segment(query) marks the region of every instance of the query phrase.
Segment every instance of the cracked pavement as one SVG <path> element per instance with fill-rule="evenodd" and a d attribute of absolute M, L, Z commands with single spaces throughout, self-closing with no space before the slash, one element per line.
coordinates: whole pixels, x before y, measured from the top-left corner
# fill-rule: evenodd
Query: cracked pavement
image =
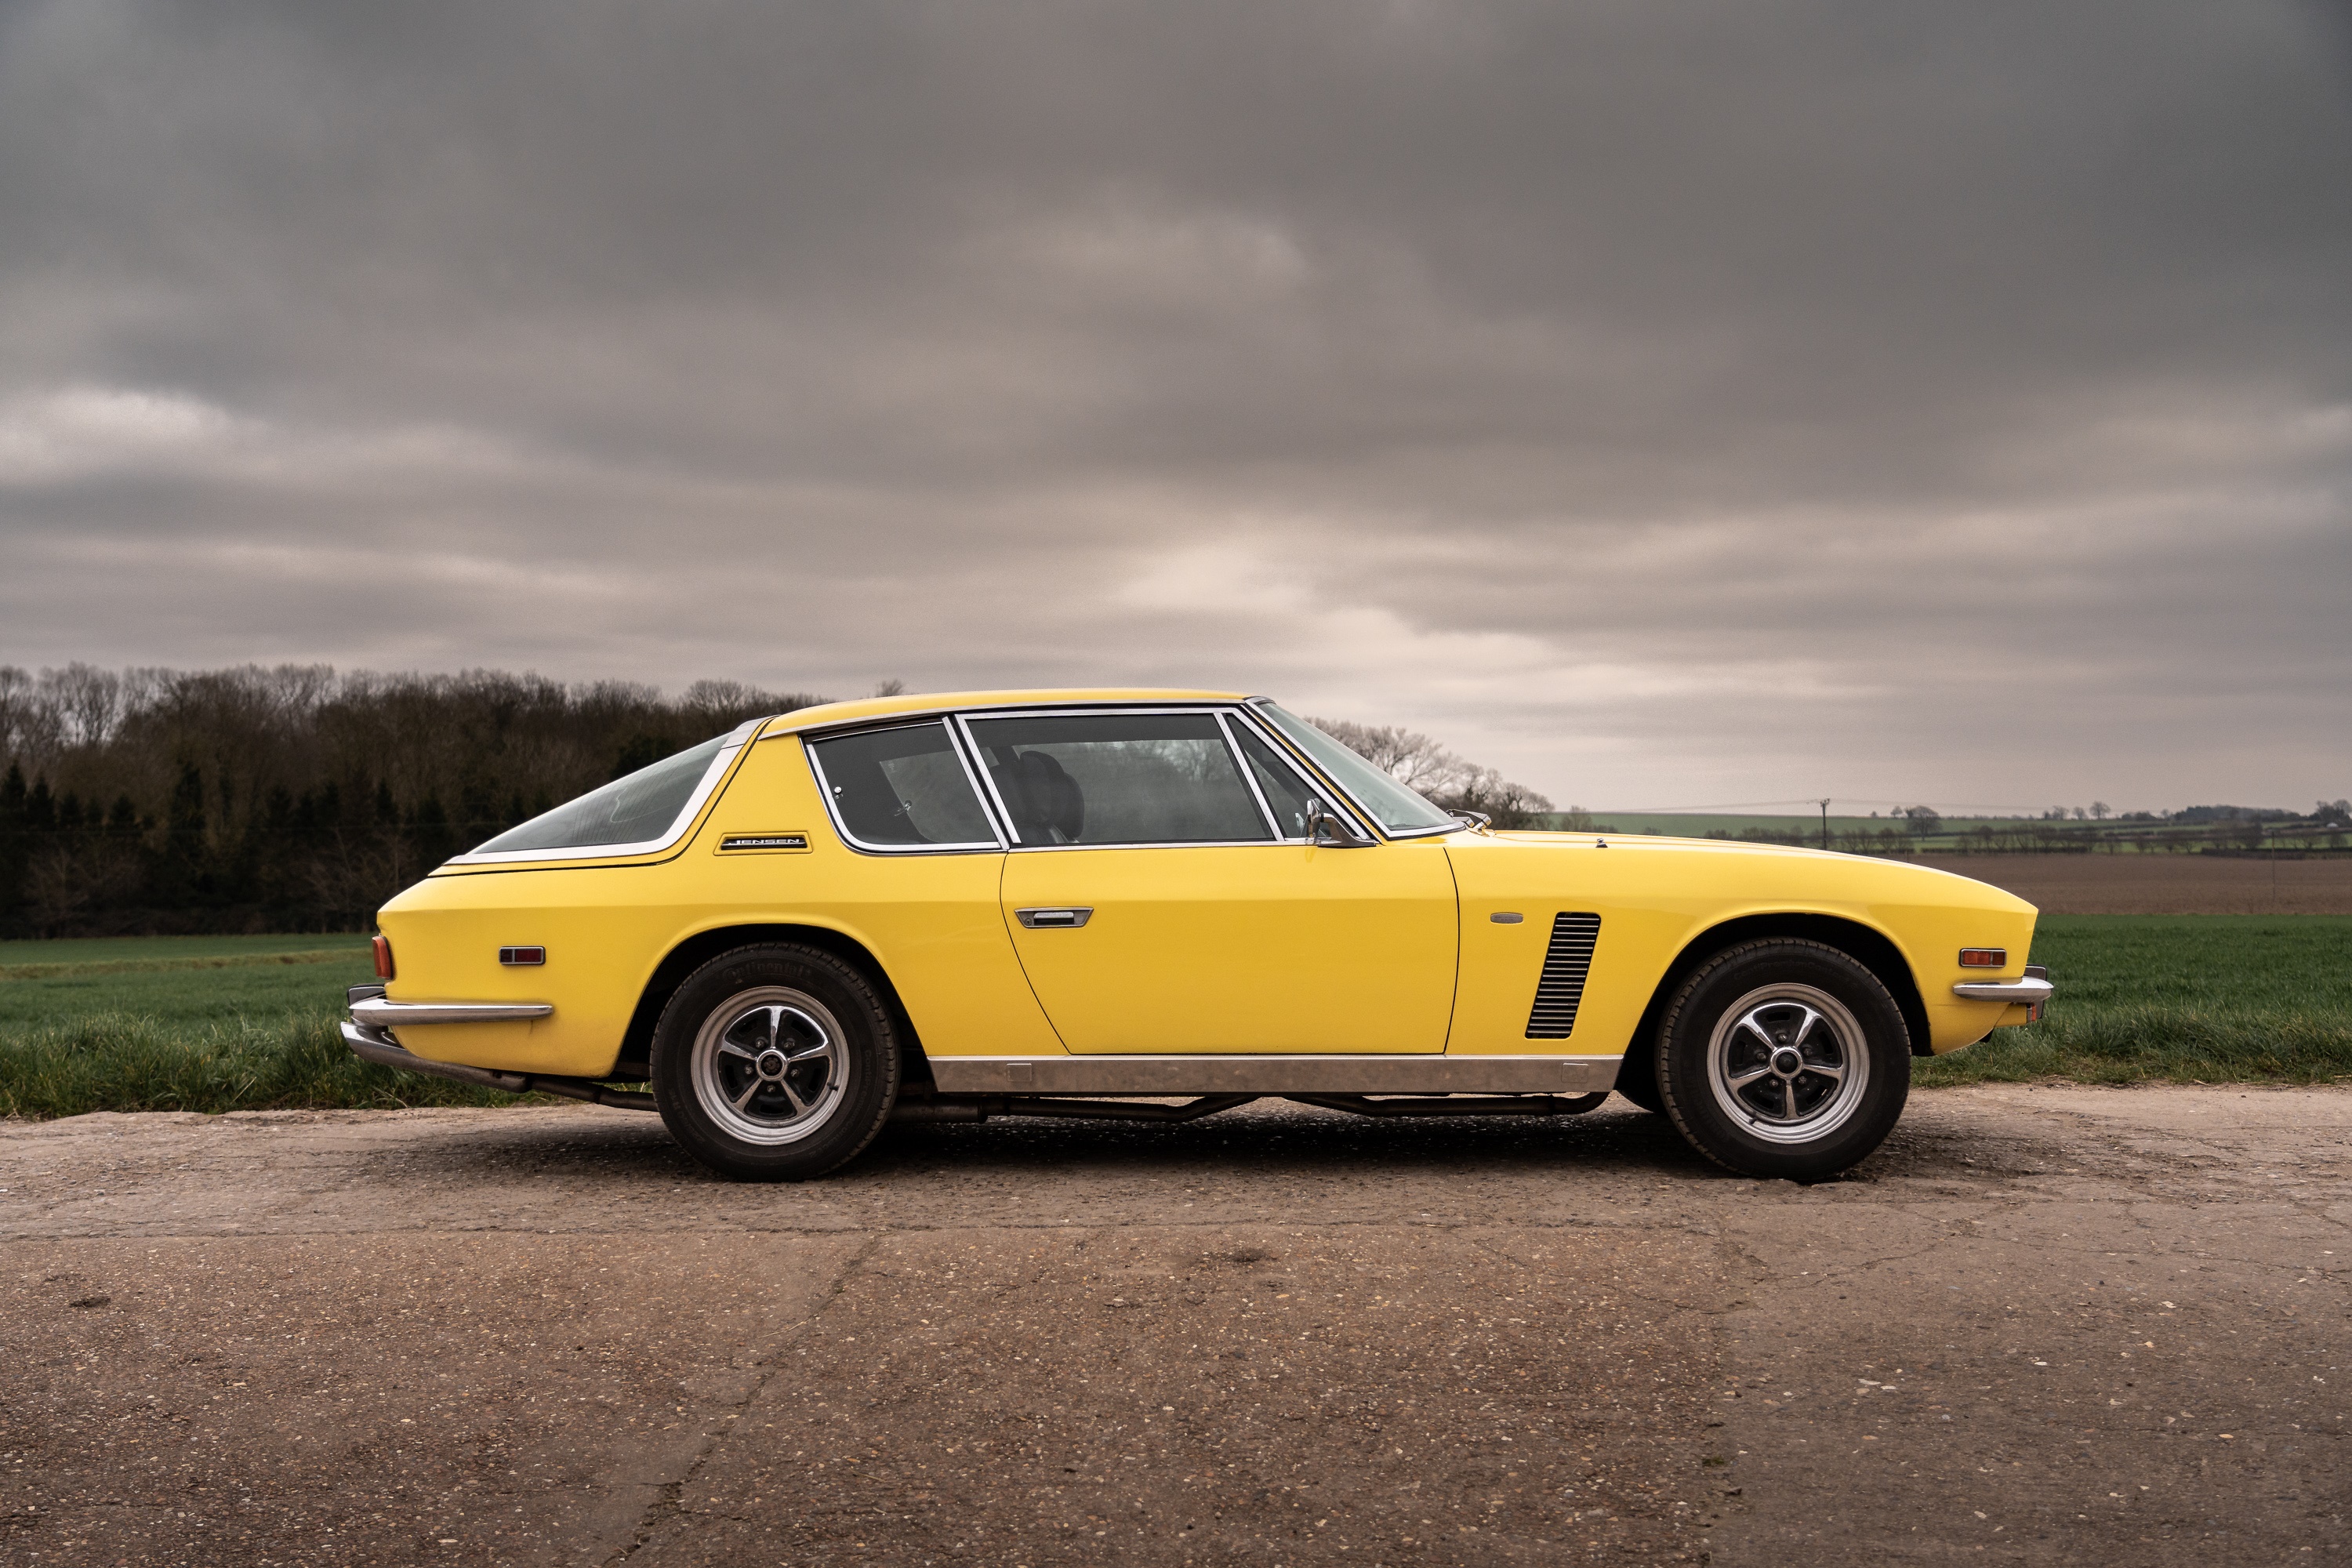
<path fill-rule="evenodd" d="M 2343 1555 L 2352 1230 L 2352 1091 L 2319 1089 L 1999 1087 L 1919 1092 L 1890 1144 L 1848 1179 L 1808 1188 L 1723 1176 L 1623 1101 L 1572 1121 L 1377 1121 L 1269 1104 L 1182 1126 L 1023 1121 L 895 1130 L 845 1173 L 797 1188 L 730 1185 L 691 1166 L 650 1116 L 589 1109 L 88 1117 L 0 1126 L 0 1563 L 2172 1563 L 2334 1561 Z"/>

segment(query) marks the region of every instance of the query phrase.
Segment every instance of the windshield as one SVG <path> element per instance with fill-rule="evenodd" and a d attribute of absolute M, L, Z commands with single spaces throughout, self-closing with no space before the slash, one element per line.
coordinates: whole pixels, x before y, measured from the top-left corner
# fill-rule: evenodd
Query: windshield
<path fill-rule="evenodd" d="M 1260 700 L 1252 705 L 1331 779 L 1371 814 L 1389 832 L 1409 834 L 1462 826 L 1456 818 L 1317 728 L 1270 701 Z"/>

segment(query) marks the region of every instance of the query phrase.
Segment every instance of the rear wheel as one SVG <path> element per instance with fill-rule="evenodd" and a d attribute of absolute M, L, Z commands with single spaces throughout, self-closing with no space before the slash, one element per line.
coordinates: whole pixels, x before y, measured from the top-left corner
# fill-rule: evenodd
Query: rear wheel
<path fill-rule="evenodd" d="M 856 1155 L 878 1131 L 896 1100 L 899 1055 L 887 1011 L 870 980 L 830 953 L 795 944 L 770 944 L 736 949 L 701 966 L 674 993 L 655 1030 L 650 1073 L 657 1106 L 671 1132 L 701 1163 L 738 1180 L 798 1180 L 822 1174 Z"/>
<path fill-rule="evenodd" d="M 1801 940 L 1766 940 L 1728 948 L 1689 977 L 1668 1007 L 1657 1044 L 1657 1087 L 1666 1112 L 1695 1148 L 1728 1169 L 1754 1176 L 1816 1179 L 1844 1170 L 1872 1152 L 1893 1129 L 1907 1097 L 1911 1042 L 1898 1005 L 1877 977 L 1850 955 L 1824 944 Z"/>

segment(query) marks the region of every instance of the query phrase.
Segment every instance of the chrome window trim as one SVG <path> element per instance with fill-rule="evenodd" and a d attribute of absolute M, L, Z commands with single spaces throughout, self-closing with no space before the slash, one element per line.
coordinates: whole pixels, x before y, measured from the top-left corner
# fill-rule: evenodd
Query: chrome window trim
<path fill-rule="evenodd" d="M 1234 756 L 1244 781 L 1256 803 L 1271 831 L 1272 841 L 1278 844 L 1289 841 L 1255 775 L 1255 771 L 1236 740 L 1232 728 L 1232 715 L 1221 710 L 1215 716 L 1229 750 Z"/>
<path fill-rule="evenodd" d="M 730 733 L 665 837 L 625 843 L 573 846 L 487 854 L 471 851 L 446 858 L 443 866 L 496 866 L 633 857 L 659 853 L 677 846 L 699 820 L 704 810 L 746 746 L 772 715 L 745 721 Z"/>
<path fill-rule="evenodd" d="M 968 728 L 967 715 L 961 710 L 949 715 L 948 721 L 957 736 L 961 749 L 969 758 L 967 765 L 975 769 L 984 793 L 983 798 L 1008 851 L 1031 847 L 1024 845 L 1017 825 L 997 789 L 992 772 L 986 766 L 978 743 Z"/>
<path fill-rule="evenodd" d="M 1230 704 L 1202 702 L 1139 703 L 1110 706 L 1096 703 L 1062 708 L 1031 706 L 958 710 L 951 717 L 976 763 L 982 759 L 980 744 L 968 727 L 971 718 L 1001 719 L 1122 716 L 1141 713 L 1171 714 L 1205 714 L 1217 721 L 1231 760 L 1258 804 L 1270 836 L 1265 839 L 1222 840 L 1134 841 L 1062 845 L 1024 843 L 995 788 L 992 775 L 983 764 L 978 770 L 988 784 L 988 803 L 993 807 L 1009 852 L 1243 847 L 1271 847 L 1302 841 L 1283 837 L 1250 776 L 1247 761 L 1224 729 L 1223 718 L 1234 710 Z"/>
<path fill-rule="evenodd" d="M 1303 762 L 1307 766 L 1315 769 L 1315 776 L 1319 777 L 1350 806 L 1354 809 L 1360 820 L 1373 822 L 1378 836 L 1393 840 L 1416 838 L 1465 831 L 1468 825 L 1457 819 L 1445 825 L 1407 829 L 1392 828 L 1379 821 L 1376 816 L 1350 795 L 1333 779 L 1322 774 L 1311 759 L 1302 756 L 1300 749 L 1291 743 L 1286 736 L 1280 736 L 1283 752 Z M 1245 706 L 1254 708 L 1258 705 L 1275 705 L 1275 700 L 1262 695 L 1246 699 Z M 1263 721 L 1261 728 L 1274 731 L 1279 736 L 1279 727 L 1267 721 Z M 1367 766 L 1375 765 L 1367 760 Z M 1254 712 L 1253 719 L 1258 718 Z"/>
<path fill-rule="evenodd" d="M 905 721 L 896 714 L 884 721 L 818 735 L 800 734 L 803 754 L 810 767 L 829 821 L 843 843 L 856 852 L 884 856 L 917 854 L 964 854 L 1002 852 L 1006 847 L 1000 826 L 988 809 L 988 798 L 974 783 L 971 764 L 946 717 L 935 714 Z M 998 837 L 989 841 L 959 841 L 946 844 L 882 845 L 864 841 L 849 831 L 837 808 L 831 785 L 815 749 L 817 742 L 843 738 L 851 733 L 872 732 L 937 725 L 945 730 L 950 752 L 956 757 L 989 825 Z"/>
<path fill-rule="evenodd" d="M 780 730 L 762 738 L 773 741 L 793 735 L 806 740 L 832 738 L 839 733 L 909 722 L 973 716 L 989 718 L 1070 712 L 1111 713 L 1165 710 L 1203 710 L 1218 707 L 1231 708 L 1240 698 L 1139 699 L 1124 702 L 1089 700 L 1063 708 L 1031 700 L 1011 703 L 923 708 L 832 721 L 822 724 Z M 774 717 L 789 721 L 791 712 Z"/>
<path fill-rule="evenodd" d="M 1325 803 L 1352 826 L 1360 836 L 1377 841 L 1385 830 L 1334 782 L 1327 780 L 1308 764 L 1303 766 L 1294 749 L 1287 745 L 1275 727 L 1243 708 L 1233 710 L 1280 761 L 1288 765 L 1295 775 L 1312 791 L 1326 791 L 1337 797 Z M 1279 843 L 1302 844 L 1307 841 L 1304 838 L 1278 835 Z M 1247 758 L 1241 759 L 1246 769 Z"/>

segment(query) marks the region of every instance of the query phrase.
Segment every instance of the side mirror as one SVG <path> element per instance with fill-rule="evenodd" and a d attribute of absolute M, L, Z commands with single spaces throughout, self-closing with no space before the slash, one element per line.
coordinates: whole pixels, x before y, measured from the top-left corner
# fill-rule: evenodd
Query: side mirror
<path fill-rule="evenodd" d="M 1368 837 L 1358 836 L 1345 820 L 1332 813 L 1318 797 L 1310 797 L 1307 805 L 1305 826 L 1307 839 L 1310 845 L 1336 847 L 1369 847 L 1373 841 Z"/>

